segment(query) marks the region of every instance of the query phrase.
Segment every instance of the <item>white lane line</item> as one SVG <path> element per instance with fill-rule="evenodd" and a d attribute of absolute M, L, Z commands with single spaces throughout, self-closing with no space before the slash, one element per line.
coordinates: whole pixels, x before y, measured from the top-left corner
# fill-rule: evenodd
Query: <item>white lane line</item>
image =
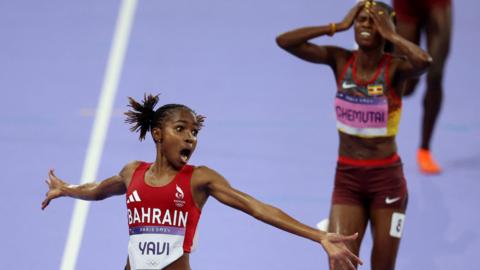
<path fill-rule="evenodd" d="M 137 5 L 138 0 L 123 0 L 120 9 L 117 19 L 115 31 L 109 55 L 107 67 L 97 108 L 92 131 L 83 169 L 81 180 L 81 184 L 94 181 L 96 178 L 101 157 L 114 103 L 125 55 Z M 60 270 L 74 270 L 76 263 L 82 239 L 89 208 L 89 202 L 76 200 L 70 225 L 68 236 L 63 255 Z"/>

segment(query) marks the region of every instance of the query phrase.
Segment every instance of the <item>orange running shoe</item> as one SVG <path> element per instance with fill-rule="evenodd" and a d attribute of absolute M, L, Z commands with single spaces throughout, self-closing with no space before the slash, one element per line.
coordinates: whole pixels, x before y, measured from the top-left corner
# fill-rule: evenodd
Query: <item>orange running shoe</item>
<path fill-rule="evenodd" d="M 420 171 L 426 174 L 437 174 L 441 173 L 442 169 L 440 167 L 433 158 L 429 150 L 424 149 L 420 148 L 417 153 L 417 162 L 419 166 Z"/>

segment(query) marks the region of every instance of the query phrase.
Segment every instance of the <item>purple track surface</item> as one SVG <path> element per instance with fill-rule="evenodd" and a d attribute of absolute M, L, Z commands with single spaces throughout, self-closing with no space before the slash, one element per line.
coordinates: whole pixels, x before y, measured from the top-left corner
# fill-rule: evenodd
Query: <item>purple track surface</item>
<path fill-rule="evenodd" d="M 309 64 L 289 55 L 277 47 L 274 40 L 276 35 L 292 28 L 341 20 L 353 1 L 332 0 L 198 1 L 143 0 L 139 2 L 98 175 L 102 179 L 117 173 L 130 160 L 153 160 L 154 150 L 151 140 L 140 143 L 123 122 L 122 112 L 126 110 L 127 96 L 140 98 L 144 92 L 161 92 L 161 103 L 184 103 L 208 117 L 192 163 L 212 167 L 227 177 L 233 186 L 271 204 L 276 205 L 300 220 L 313 226 L 320 220 L 328 216 L 338 141 L 332 108 L 335 84 L 330 70 L 324 66 Z M 0 87 L 3 98 L 0 114 L 0 141 L 2 172 L 0 196 L 0 230 L 3 234 L 1 247 L 2 269 L 59 269 L 75 200 L 62 198 L 53 202 L 44 213 L 39 208 L 47 188 L 44 182 L 49 168 L 55 168 L 58 176 L 73 183 L 78 183 L 81 173 L 108 57 L 120 1 L 67 1 L 53 0 L 45 1 L 0 1 Z M 412 98 L 405 100 L 398 142 L 409 187 L 410 199 L 404 234 L 397 262 L 397 269 L 480 269 L 478 262 L 480 217 L 478 213 L 480 181 L 480 122 L 476 108 L 480 96 L 477 65 L 480 61 L 475 45 L 480 39 L 478 28 L 480 2 L 473 0 L 455 1 L 452 49 L 445 79 L 445 103 L 433 142 L 434 154 L 445 169 L 442 175 L 433 177 L 423 176 L 416 170 L 415 155 L 418 146 L 423 84 Z M 192 267 L 197 270 L 284 269 L 327 269 L 326 257 L 320 246 L 263 224 L 242 213 L 222 205 L 211 198 L 204 209 L 200 226 L 200 247 L 191 257 Z M 127 223 L 124 197 L 120 196 L 91 204 L 76 269 L 122 269 L 127 255 Z M 352 47 L 352 31 L 318 41 Z M 361 269 L 369 269 L 371 238 L 368 233 L 360 254 L 367 264 Z"/>

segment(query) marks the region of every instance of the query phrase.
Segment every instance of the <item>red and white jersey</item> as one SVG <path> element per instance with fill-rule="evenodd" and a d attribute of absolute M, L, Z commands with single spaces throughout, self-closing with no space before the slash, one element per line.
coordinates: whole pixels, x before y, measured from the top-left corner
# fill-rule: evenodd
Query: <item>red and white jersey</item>
<path fill-rule="evenodd" d="M 136 168 L 126 194 L 128 214 L 129 235 L 130 235 L 128 248 L 130 265 L 132 270 L 139 269 L 162 269 L 179 258 L 184 254 L 192 251 L 195 234 L 201 211 L 195 204 L 191 191 L 190 183 L 194 167 L 186 164 L 169 184 L 159 187 L 154 187 L 145 183 L 145 174 L 151 163 L 142 163 Z"/>

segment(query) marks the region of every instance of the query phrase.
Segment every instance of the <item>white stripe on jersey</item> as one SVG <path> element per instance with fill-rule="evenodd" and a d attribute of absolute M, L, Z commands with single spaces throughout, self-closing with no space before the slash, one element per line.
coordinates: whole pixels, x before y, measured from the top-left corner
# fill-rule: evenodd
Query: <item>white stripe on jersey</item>
<path fill-rule="evenodd" d="M 141 200 L 137 192 L 137 191 L 136 189 L 133 193 L 133 195 L 135 199 L 135 201 L 140 202 Z"/>

